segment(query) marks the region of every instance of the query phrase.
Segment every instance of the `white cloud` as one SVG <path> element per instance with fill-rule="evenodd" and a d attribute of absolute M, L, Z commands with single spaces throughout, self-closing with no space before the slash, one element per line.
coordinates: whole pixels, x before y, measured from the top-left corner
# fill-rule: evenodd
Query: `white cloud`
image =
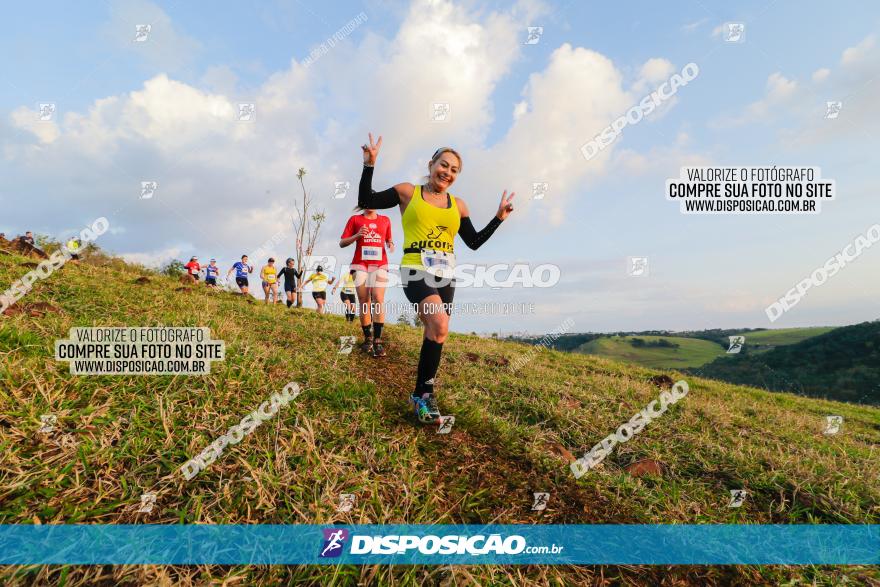
<path fill-rule="evenodd" d="M 777 107 L 788 102 L 791 97 L 797 92 L 799 87 L 797 82 L 787 78 L 779 72 L 774 72 L 767 78 L 765 93 L 763 98 L 750 104 L 741 115 L 733 117 L 723 117 L 711 124 L 712 128 L 721 128 L 752 123 L 766 118 Z"/>
<path fill-rule="evenodd" d="M 579 148 L 633 104 L 635 98 L 622 87 L 623 75 L 607 57 L 593 51 L 564 44 L 552 53 L 547 68 L 531 75 L 523 93 L 529 109 L 517 119 L 499 142 L 487 149 L 475 151 L 475 164 L 470 168 L 482 170 L 478 176 L 467 179 L 467 193 L 488 194 L 476 205 L 468 202 L 472 210 L 477 209 L 474 217 L 486 217 L 494 211 L 503 189 L 512 190 L 528 198 L 534 181 L 547 181 L 550 185 L 550 193 L 544 200 L 520 202 L 520 208 L 526 208 L 527 214 L 515 213 L 510 221 L 535 224 L 533 214 L 539 217 L 539 227 L 545 219 L 550 226 L 562 221 L 562 215 L 554 208 L 565 209 L 569 199 L 577 194 L 576 186 L 589 174 L 601 174 L 606 166 L 607 154 L 587 162 Z M 469 168 L 466 160 L 462 179 Z"/>
<path fill-rule="evenodd" d="M 329 213 L 320 245 L 337 254 L 336 237 L 353 206 L 360 167 L 360 146 L 368 130 L 385 135 L 385 141 L 375 181 L 377 190 L 397 181 L 417 180 L 431 151 L 451 142 L 464 153 L 464 170 L 452 193 L 463 195 L 478 223 L 494 214 L 503 189 L 518 191 L 517 212 L 510 220 L 551 228 L 563 223 L 585 177 L 604 173 L 612 148 L 588 163 L 578 149 L 632 105 L 638 97 L 624 87 L 622 72 L 603 54 L 566 44 L 552 52 L 545 68 L 529 76 L 509 129 L 496 144 L 486 145 L 486 136 L 495 117 L 494 93 L 522 52 L 521 22 L 537 22 L 544 7 L 529 1 L 506 13 L 477 14 L 444 0 L 415 1 L 395 36 L 386 40 L 367 30 L 357 46 L 351 37 L 307 68 L 295 60 L 252 90 L 257 113 L 254 123 L 235 120 L 237 97 L 222 93 L 238 83 L 229 69 L 215 66 L 200 78 L 204 87 L 196 87 L 163 73 L 148 78 L 140 89 L 96 100 L 87 111 L 68 113 L 58 125 L 43 128 L 17 123 L 39 136 L 45 152 L 34 154 L 30 142 L 6 142 L 4 152 L 21 174 L 29 178 L 46 204 L 59 193 L 94 217 L 100 213 L 128 229 L 124 235 L 108 235 L 107 247 L 132 251 L 127 258 L 154 265 L 196 249 L 200 255 L 233 258 L 256 247 L 289 224 L 294 198 L 299 196 L 296 168 L 307 167 L 306 185 L 319 208 Z M 672 70 L 670 61 L 656 57 L 641 66 L 642 80 L 658 80 Z M 442 99 L 451 104 L 451 121 L 444 123 L 430 121 L 429 104 Z M 552 187 L 546 203 L 529 200 L 533 181 L 548 181 Z M 156 196 L 149 200 L 139 200 L 140 181 L 158 181 Z M 351 181 L 352 188 L 345 200 L 332 199 L 334 181 Z M 284 258 L 293 251 L 294 238 L 288 236 L 271 251 Z M 180 242 L 176 247 L 156 251 L 156 243 Z M 370 87 L 370 92 L 352 93 L 351 87 Z"/>
<path fill-rule="evenodd" d="M 166 249 L 144 252 L 135 252 L 121 253 L 118 255 L 128 262 L 140 264 L 147 267 L 154 268 L 159 268 L 174 259 L 181 259 L 185 253 L 178 247 L 171 247 Z"/>
<path fill-rule="evenodd" d="M 675 67 L 669 60 L 661 58 L 651 58 L 643 64 L 640 69 L 638 77 L 631 89 L 636 92 L 643 92 L 647 89 L 654 90 L 658 85 L 667 80 L 675 71 Z"/>
<path fill-rule="evenodd" d="M 820 83 L 825 81 L 830 76 L 831 70 L 827 68 L 820 68 L 813 73 L 811 78 L 814 83 Z"/>
<path fill-rule="evenodd" d="M 794 94 L 797 88 L 797 82 L 786 78 L 778 72 L 770 75 L 767 82 L 767 94 L 765 101 L 769 103 L 777 103 L 782 102 Z"/>
<path fill-rule="evenodd" d="M 780 130 L 783 145 L 788 148 L 802 148 L 807 145 L 826 143 L 842 139 L 875 142 L 876 133 L 880 130 L 880 120 L 876 115 L 876 105 L 880 99 L 880 87 L 875 81 L 880 75 L 880 60 L 874 41 L 875 37 L 871 34 L 856 45 L 843 51 L 841 59 L 842 66 L 832 70 L 824 68 L 813 73 L 814 90 L 790 106 L 798 124 Z M 842 108 L 838 117 L 832 120 L 826 119 L 826 101 L 842 101 Z M 859 153 L 863 147 L 855 147 Z"/>
<path fill-rule="evenodd" d="M 875 38 L 873 34 L 864 39 L 858 44 L 843 51 L 841 59 L 841 64 L 845 66 L 851 66 L 856 65 L 864 61 L 867 56 L 871 53 L 875 43 Z"/>
<path fill-rule="evenodd" d="M 693 22 L 687 23 L 681 26 L 681 30 L 687 33 L 690 33 L 701 27 L 703 25 L 708 22 L 709 19 L 706 17 Z"/>
<path fill-rule="evenodd" d="M 22 106 L 14 110 L 10 115 L 10 121 L 13 127 L 27 131 L 33 134 L 41 143 L 48 144 L 57 140 L 60 135 L 59 127 L 54 120 L 43 121 L 39 119 L 37 112 L 35 109 Z"/>

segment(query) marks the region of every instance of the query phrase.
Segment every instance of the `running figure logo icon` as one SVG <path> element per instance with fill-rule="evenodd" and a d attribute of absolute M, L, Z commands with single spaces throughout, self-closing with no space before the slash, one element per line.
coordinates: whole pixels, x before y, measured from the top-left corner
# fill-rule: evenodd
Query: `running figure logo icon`
<path fill-rule="evenodd" d="M 729 336 L 729 348 L 726 352 L 729 354 L 738 354 L 741 350 L 744 344 L 745 340 L 745 336 Z"/>
<path fill-rule="evenodd" d="M 238 103 L 238 113 L 237 120 L 243 122 L 250 122 L 254 121 L 256 116 L 255 107 L 255 103 Z"/>
<path fill-rule="evenodd" d="M 333 272 L 336 266 L 336 257 L 331 255 L 325 255 L 323 256 L 306 256 L 304 259 L 305 268 L 309 271 L 316 271 L 317 267 L 321 266 L 325 274 Z"/>
<path fill-rule="evenodd" d="M 340 348 L 337 354 L 342 354 L 347 355 L 351 353 L 355 344 L 356 340 L 355 336 L 340 336 Z"/>
<path fill-rule="evenodd" d="M 826 427 L 822 434 L 831 435 L 836 434 L 839 432 L 843 422 L 843 417 L 838 415 L 830 415 L 826 417 Z"/>
<path fill-rule="evenodd" d="M 38 120 L 43 121 L 49 121 L 53 120 L 56 110 L 56 103 L 39 103 L 38 106 Z"/>
<path fill-rule="evenodd" d="M 542 511 L 546 509 L 547 505 L 550 495 L 549 493 L 543 493 L 535 492 L 533 494 L 534 500 L 533 504 L 531 508 L 532 511 Z"/>
<path fill-rule="evenodd" d="M 432 103 L 431 116 L 431 122 L 447 122 L 450 112 L 450 107 L 449 103 Z"/>
<path fill-rule="evenodd" d="M 531 26 L 527 27 L 528 33 L 527 39 L 524 44 L 531 45 L 538 44 L 543 33 L 543 27 L 539 26 Z"/>
<path fill-rule="evenodd" d="M 437 239 L 447 230 L 447 226 L 441 226 L 437 225 L 435 229 L 431 230 L 431 232 L 425 237 L 429 240 Z"/>
<path fill-rule="evenodd" d="M 148 492 L 141 495 L 141 501 L 140 506 L 137 511 L 137 513 L 151 513 L 154 507 L 156 501 L 157 495 L 153 492 Z"/>
<path fill-rule="evenodd" d="M 41 415 L 40 418 L 41 426 L 38 432 L 46 434 L 50 433 L 54 430 L 57 423 L 57 416 L 53 414 L 47 415 Z"/>
<path fill-rule="evenodd" d="M 154 196 L 154 192 L 156 191 L 158 186 L 157 182 L 153 181 L 141 181 L 141 194 L 140 199 L 150 199 Z"/>
<path fill-rule="evenodd" d="M 540 200 L 544 198 L 549 188 L 549 184 L 546 182 L 533 182 L 533 200 Z"/>
<path fill-rule="evenodd" d="M 842 109 L 842 101 L 826 101 L 826 112 L 824 118 L 827 119 L 837 119 Z"/>
<path fill-rule="evenodd" d="M 731 508 L 736 508 L 741 507 L 745 500 L 747 495 L 747 491 L 740 489 L 730 490 L 730 494 L 731 498 L 728 507 Z"/>
<path fill-rule="evenodd" d="M 339 513 L 346 513 L 350 512 L 354 508 L 356 501 L 356 495 L 344 493 L 339 495 L 339 503 L 336 511 Z"/>
<path fill-rule="evenodd" d="M 322 530 L 324 538 L 321 550 L 318 557 L 325 558 L 338 557 L 342 554 L 344 544 L 350 535 L 347 529 L 340 529 L 330 528 Z"/>
<path fill-rule="evenodd" d="M 627 257 L 627 275 L 635 277 L 639 277 L 648 275 L 648 257 Z"/>
<path fill-rule="evenodd" d="M 135 36 L 132 42 L 145 42 L 148 40 L 151 30 L 151 24 L 135 24 Z"/>
<path fill-rule="evenodd" d="M 450 433 L 455 421 L 455 416 L 441 416 L 437 433 L 440 434 L 448 434 Z"/>
<path fill-rule="evenodd" d="M 334 181 L 335 186 L 334 197 L 336 199 L 343 199 L 347 194 L 347 192 L 350 188 L 350 182 L 346 181 Z"/>
<path fill-rule="evenodd" d="M 725 34 L 725 41 L 731 43 L 739 43 L 744 42 L 745 23 L 726 23 L 724 28 Z"/>

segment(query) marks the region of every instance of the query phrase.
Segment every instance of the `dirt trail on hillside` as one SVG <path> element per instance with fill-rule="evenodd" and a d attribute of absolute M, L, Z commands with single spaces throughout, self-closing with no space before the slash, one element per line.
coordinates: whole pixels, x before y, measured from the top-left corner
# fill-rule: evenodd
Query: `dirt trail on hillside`
<path fill-rule="evenodd" d="M 423 452 L 430 455 L 435 467 L 434 474 L 441 485 L 470 487 L 473 494 L 484 491 L 491 501 L 492 511 L 488 519 L 460 519 L 454 520 L 469 523 L 638 523 L 634 515 L 618 511 L 620 506 L 611 503 L 603 496 L 579 484 L 566 465 L 561 462 L 559 475 L 552 475 L 518 453 L 496 443 L 484 435 L 456 423 L 449 435 L 437 435 L 435 427 L 417 424 L 406 397 L 414 383 L 416 364 L 404 364 L 399 356 L 395 357 L 393 341 L 387 358 L 375 359 L 357 351 L 351 355 L 358 365 L 357 371 L 376 384 L 378 398 L 385 417 L 400 429 L 408 429 Z M 550 492 L 550 498 L 546 511 L 531 511 L 534 492 Z M 460 512 L 452 512 L 456 518 Z"/>

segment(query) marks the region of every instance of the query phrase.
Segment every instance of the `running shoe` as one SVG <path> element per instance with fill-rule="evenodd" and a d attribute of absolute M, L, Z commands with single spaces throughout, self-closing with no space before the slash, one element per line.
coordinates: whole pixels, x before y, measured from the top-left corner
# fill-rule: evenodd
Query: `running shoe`
<path fill-rule="evenodd" d="M 373 352 L 373 343 L 372 338 L 366 338 L 360 346 L 362 351 L 369 354 Z"/>
<path fill-rule="evenodd" d="M 430 424 L 438 422 L 441 416 L 436 400 L 433 394 L 429 393 L 425 393 L 420 396 L 411 395 L 410 400 L 413 405 L 416 417 L 420 423 Z"/>
<path fill-rule="evenodd" d="M 380 339 L 375 339 L 372 346 L 373 356 L 377 358 L 386 356 L 386 352 L 382 343 Z"/>

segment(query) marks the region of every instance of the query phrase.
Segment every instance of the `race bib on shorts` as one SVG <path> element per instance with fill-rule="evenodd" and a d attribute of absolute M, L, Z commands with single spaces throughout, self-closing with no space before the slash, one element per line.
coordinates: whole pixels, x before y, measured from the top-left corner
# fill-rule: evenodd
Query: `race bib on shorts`
<path fill-rule="evenodd" d="M 426 271 L 431 274 L 441 278 L 452 278 L 454 274 L 455 262 L 455 257 L 454 253 L 429 249 L 422 249 L 421 254 L 422 263 Z"/>
<path fill-rule="evenodd" d="M 374 260 L 381 261 L 382 259 L 383 247 L 367 246 L 363 246 L 361 249 L 361 258 L 364 260 Z"/>

